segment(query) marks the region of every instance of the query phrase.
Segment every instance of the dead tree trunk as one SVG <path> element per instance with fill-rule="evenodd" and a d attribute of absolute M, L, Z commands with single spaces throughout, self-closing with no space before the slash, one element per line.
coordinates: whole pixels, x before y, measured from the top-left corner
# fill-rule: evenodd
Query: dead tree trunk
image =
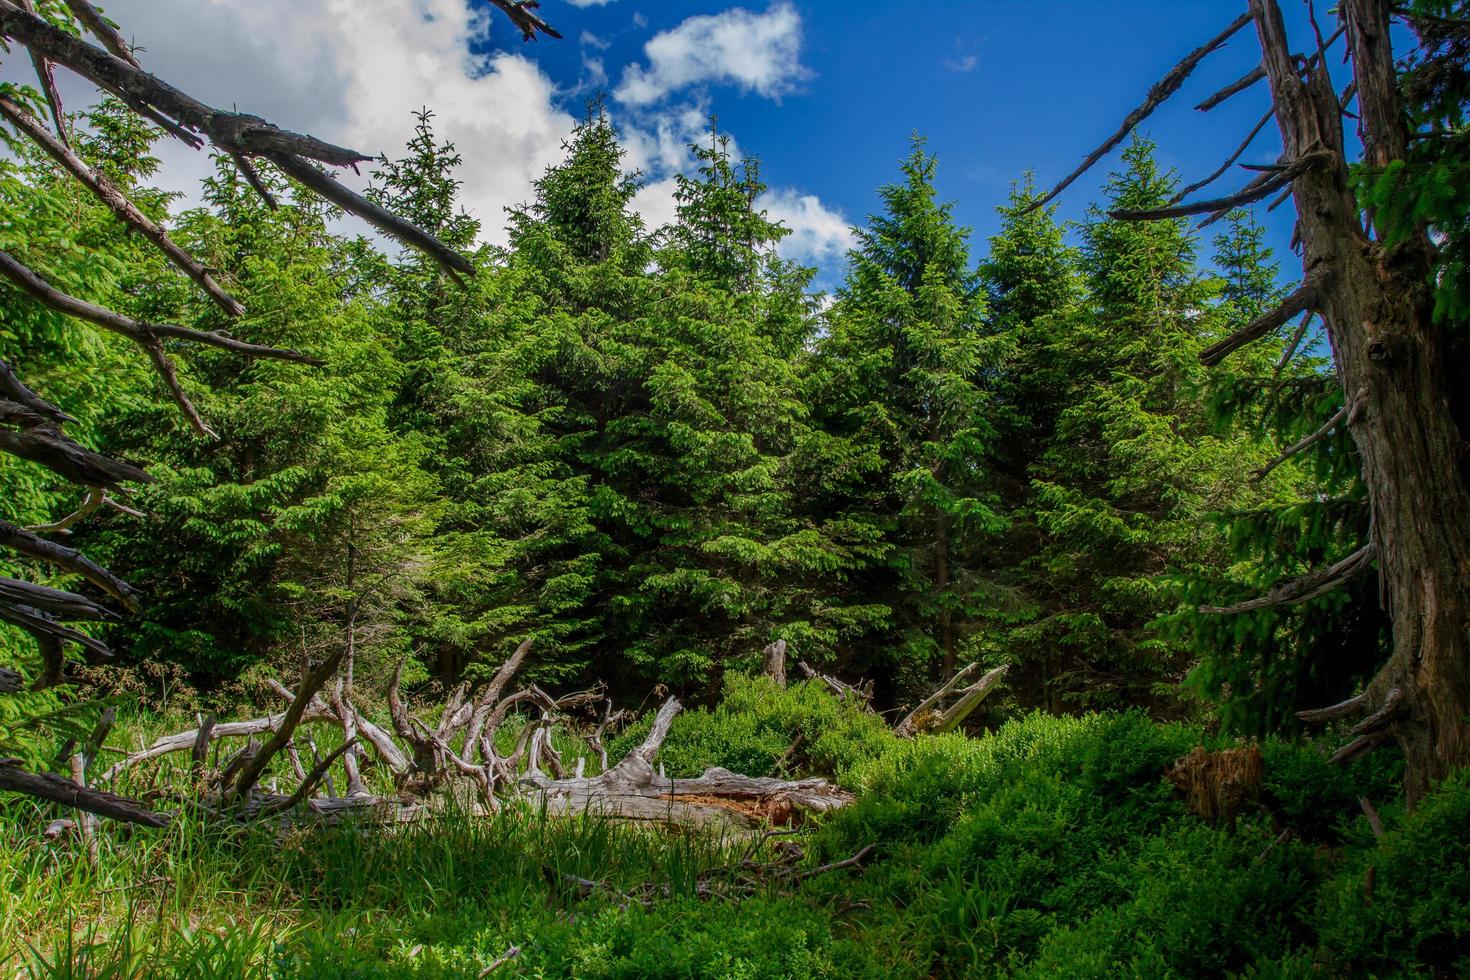
<path fill-rule="evenodd" d="M 1291 56 L 1277 0 L 1251 0 L 1287 159 L 1326 149 L 1332 162 L 1306 170 L 1293 183 L 1307 282 L 1316 284 L 1316 306 L 1324 315 L 1346 403 L 1365 406 L 1350 421 L 1372 507 L 1373 533 L 1394 634 L 1391 658 L 1351 710 L 1367 719 L 1354 729 L 1364 748 L 1392 738 L 1405 753 L 1407 792 L 1412 801 L 1453 768 L 1470 761 L 1470 499 L 1458 466 L 1467 445 L 1451 414 L 1448 338 L 1432 318 L 1431 245 L 1423 234 L 1391 248 L 1368 236 L 1360 204 L 1350 192 L 1340 104 L 1323 65 L 1300 77 Z M 1380 167 L 1405 157 L 1408 137 L 1389 37 L 1391 7 L 1386 0 L 1345 0 L 1341 9 L 1347 26 L 1360 107 L 1360 131 L 1367 164 Z"/>
<path fill-rule="evenodd" d="M 852 801 L 852 795 L 821 778 L 794 781 L 743 776 L 716 767 L 693 779 L 670 779 L 655 771 L 652 763 L 682 705 L 672 697 L 660 707 L 648 736 L 615 767 L 593 778 L 550 779 L 540 772 L 529 772 L 519 781 L 554 813 L 592 812 L 623 819 L 663 822 L 714 830 L 750 830 L 764 822 L 785 826 L 805 812 L 826 812 Z"/>
<path fill-rule="evenodd" d="M 778 639 L 763 649 L 763 674 L 771 679 L 780 687 L 785 688 L 787 684 L 786 665 L 787 642 L 783 639 Z"/>
<path fill-rule="evenodd" d="M 1359 105 L 1358 132 L 1366 165 L 1379 170 L 1407 160 L 1410 134 L 1390 37 L 1391 0 L 1344 0 L 1337 8 L 1343 27 L 1307 58 L 1293 54 L 1277 0 L 1248 0 L 1248 12 L 1179 63 L 1080 168 L 1031 206 L 1041 207 L 1098 160 L 1179 88 L 1201 60 L 1250 23 L 1255 26 L 1284 151 L 1280 162 L 1232 197 L 1141 212 L 1114 213 L 1115 219 L 1156 220 L 1245 206 L 1288 188 L 1295 201 L 1304 267 L 1303 284 L 1283 304 L 1202 353 L 1201 360 L 1211 366 L 1245 345 L 1269 336 L 1295 314 L 1318 312 L 1325 322 L 1346 407 L 1343 417 L 1361 457 L 1372 517 L 1370 539 L 1359 553 L 1256 602 L 1214 609 L 1225 614 L 1292 602 L 1342 584 L 1376 557 L 1393 633 L 1392 655 L 1362 694 L 1334 707 L 1300 713 L 1308 721 L 1359 719 L 1350 733 L 1355 739 L 1334 757 L 1342 760 L 1394 741 L 1406 758 L 1406 791 L 1411 804 L 1450 770 L 1470 763 L 1470 499 L 1461 470 L 1467 444 L 1455 417 L 1462 397 L 1453 380 L 1462 375 L 1446 329 L 1433 321 L 1434 248 L 1425 229 L 1390 243 L 1351 188 L 1343 117 L 1354 93 Z M 1347 95 L 1337 95 L 1328 72 L 1328 47 L 1345 35 L 1354 77 Z M 1210 106 L 1248 86 L 1231 85 Z"/>

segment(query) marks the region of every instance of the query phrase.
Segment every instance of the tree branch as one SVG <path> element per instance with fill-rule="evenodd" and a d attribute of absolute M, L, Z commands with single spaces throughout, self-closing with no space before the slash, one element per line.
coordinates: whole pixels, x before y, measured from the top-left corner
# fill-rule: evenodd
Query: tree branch
<path fill-rule="evenodd" d="M 1195 106 L 1196 111 L 1208 112 L 1237 94 L 1248 89 L 1267 76 L 1264 67 L 1258 65 L 1237 80 L 1224 87 Z"/>
<path fill-rule="evenodd" d="M 265 153 L 265 157 L 295 180 L 348 212 L 358 216 L 385 234 L 429 255 L 448 272 L 473 275 L 474 269 L 468 259 L 448 247 L 426 231 L 374 204 L 338 182 L 329 175 L 299 156 L 286 153 Z"/>
<path fill-rule="evenodd" d="M 38 396 L 20 380 L 8 363 L 0 358 L 0 397 L 21 404 L 35 413 L 58 423 L 76 421 L 73 417 Z"/>
<path fill-rule="evenodd" d="M 118 32 L 96 9 L 88 0 L 64 0 L 67 6 L 73 14 L 104 46 L 113 55 L 135 68 L 141 67 L 127 44 Z"/>
<path fill-rule="evenodd" d="M 1226 607 L 1200 606 L 1198 611 L 1203 614 L 1232 615 L 1281 606 L 1299 604 L 1334 590 L 1368 568 L 1377 555 L 1376 545 L 1368 544 L 1328 567 L 1276 586 L 1263 596 Z"/>
<path fill-rule="evenodd" d="M 0 601 L 25 606 L 49 615 L 70 619 L 95 620 L 108 620 L 117 618 L 113 613 L 82 596 L 56 589 L 0 575 Z"/>
<path fill-rule="evenodd" d="M 1317 430 L 1303 438 L 1254 472 L 1252 480 L 1258 482 L 1263 479 L 1278 466 L 1313 445 L 1328 437 L 1337 426 L 1349 419 L 1349 406 L 1345 404 Z"/>
<path fill-rule="evenodd" d="M 87 558 L 78 550 L 47 540 L 8 522 L 0 521 L 0 545 L 81 576 L 120 602 L 132 612 L 139 608 L 138 594 L 132 587 L 106 569 Z"/>
<path fill-rule="evenodd" d="M 344 646 L 312 671 L 304 671 L 301 682 L 277 729 L 264 747 L 246 762 L 230 790 L 238 798 L 245 799 L 273 757 L 285 748 L 314 696 L 321 690 L 347 654 Z"/>
<path fill-rule="evenodd" d="M 1198 357 L 1204 366 L 1215 366 L 1231 353 L 1271 333 L 1293 317 L 1314 308 L 1319 300 L 1324 282 L 1325 273 L 1313 273 L 1276 308 L 1255 319 L 1235 333 L 1205 349 Z"/>
<path fill-rule="evenodd" d="M 86 321 L 128 338 L 145 348 L 160 338 L 180 339 L 218 348 L 242 355 L 282 360 L 319 366 L 322 360 L 293 351 L 263 346 L 239 341 L 219 332 L 207 332 L 170 324 L 145 323 L 61 292 L 50 285 L 38 274 L 4 251 L 0 251 L 0 273 L 33 299 L 54 310 Z"/>
<path fill-rule="evenodd" d="M 317 762 L 302 781 L 296 790 L 290 796 L 262 807 L 258 813 L 262 817 L 290 809 L 304 801 L 315 788 L 322 781 L 333 764 L 358 743 L 356 737 L 350 737 L 324 758 Z"/>
<path fill-rule="evenodd" d="M 1242 141 L 1234 152 L 1221 164 L 1219 168 L 1203 179 L 1184 188 L 1173 196 L 1170 203 L 1177 203 L 1189 195 L 1212 183 L 1225 173 L 1244 153 L 1259 134 L 1274 116 L 1274 108 L 1268 110 Z"/>
<path fill-rule="evenodd" d="M 0 33 L 23 43 L 29 50 L 66 67 L 99 86 L 115 90 L 173 120 L 186 129 L 202 133 L 223 150 L 234 148 L 249 155 L 277 152 L 301 155 L 337 166 L 348 166 L 370 159 L 360 153 L 305 135 L 283 130 L 259 117 L 214 109 L 110 52 L 104 51 L 5 0 L 0 0 Z"/>
<path fill-rule="evenodd" d="M 90 167 L 62 142 L 52 135 L 23 107 L 0 95 L 0 115 L 42 148 L 77 180 L 85 186 L 125 224 L 139 232 L 204 291 L 228 316 L 237 317 L 244 313 L 243 307 L 218 284 L 203 266 L 173 241 L 162 227 L 140 211 L 134 203 L 102 173 Z"/>
<path fill-rule="evenodd" d="M 0 789 L 54 802 L 71 808 L 125 822 L 160 828 L 167 827 L 171 819 L 169 815 L 150 810 L 140 802 L 99 790 L 82 787 L 71 781 L 49 773 L 35 774 L 22 769 L 16 759 L 0 759 Z"/>
<path fill-rule="evenodd" d="M 1224 45 L 1232 36 L 1251 22 L 1251 15 L 1247 13 L 1240 16 L 1218 35 L 1190 53 L 1149 90 L 1144 102 L 1127 115 L 1119 129 L 1087 157 L 1080 166 L 1048 192 L 1030 205 L 1026 211 L 1034 211 L 1046 205 L 1126 138 L 1149 115 L 1177 91 L 1204 58 Z"/>
<path fill-rule="evenodd" d="M 1359 715 L 1367 711 L 1367 704 L 1366 695 L 1360 694 L 1328 707 L 1303 710 L 1296 713 L 1298 718 L 1309 723 L 1324 723 Z"/>
<path fill-rule="evenodd" d="M 84 448 L 58 429 L 50 426 L 35 426 L 16 431 L 0 427 L 0 450 L 36 463 L 81 486 L 102 486 L 119 490 L 127 482 L 153 483 L 153 478 L 137 467 L 110 458 Z"/>
<path fill-rule="evenodd" d="M 489 0 L 492 4 L 504 12 L 516 27 L 522 31 L 524 41 L 534 40 L 539 32 L 556 39 L 562 39 L 563 36 L 531 11 L 540 7 L 539 0 Z"/>
<path fill-rule="evenodd" d="M 1244 189 L 1229 197 L 1150 209 L 1129 210 L 1125 209 L 1108 212 L 1114 220 L 1132 221 L 1167 220 L 1191 215 L 1224 212 L 1261 200 L 1290 183 L 1313 167 L 1331 160 L 1332 154 L 1324 150 L 1310 153 L 1280 170 L 1266 173 L 1263 180 L 1254 181 Z"/>

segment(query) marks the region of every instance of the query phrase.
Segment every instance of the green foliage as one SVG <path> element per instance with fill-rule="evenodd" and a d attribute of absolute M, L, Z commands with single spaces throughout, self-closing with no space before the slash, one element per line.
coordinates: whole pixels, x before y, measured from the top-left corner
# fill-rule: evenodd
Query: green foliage
<path fill-rule="evenodd" d="M 1028 456 L 1012 479 L 1030 482 L 1012 493 L 1020 533 L 1010 538 L 1014 556 L 1003 576 L 1009 601 L 995 604 L 993 646 L 1018 668 L 1015 679 L 1026 702 L 1054 710 L 1093 705 L 1148 705 L 1178 711 L 1177 683 L 1189 666 L 1188 650 L 1153 626 L 1159 616 L 1173 611 L 1180 597 L 1168 578 L 1182 570 L 1219 567 L 1223 556 L 1223 534 L 1209 526 L 1206 515 L 1242 506 L 1262 495 L 1244 478 L 1263 450 L 1249 432 L 1213 430 L 1206 408 L 1200 350 L 1226 330 L 1227 306 L 1216 299 L 1221 286 L 1201 275 L 1195 265 L 1196 244 L 1183 221 L 1129 222 L 1106 218 L 1105 210 L 1159 207 L 1172 195 L 1176 181 L 1157 167 L 1151 144 L 1138 139 L 1123 152 L 1125 168 L 1108 179 L 1105 207 L 1094 208 L 1082 232 L 1081 269 L 1086 296 L 1078 303 L 1059 234 L 1044 212 L 1027 213 L 1028 191 L 1014 195 L 987 275 L 1019 342 L 1011 399 L 1032 410 L 1025 433 Z M 1246 289 L 1259 289 L 1271 275 L 1251 269 Z M 1047 256 L 1047 268 L 1038 268 L 1035 255 Z"/>
<path fill-rule="evenodd" d="M 713 708 L 685 711 L 676 718 L 658 757 L 670 776 L 696 776 L 712 765 L 751 776 L 779 776 L 797 772 L 822 774 L 845 782 L 856 766 L 887 751 L 895 741 L 884 722 L 858 704 L 832 697 L 818 681 L 795 683 L 784 690 L 764 676 L 750 677 L 727 673 L 720 703 Z M 652 720 L 647 718 L 623 731 L 610 746 L 610 758 L 619 758 L 645 738 Z"/>
<path fill-rule="evenodd" d="M 1321 961 L 1330 972 L 1353 971 L 1384 976 L 1421 970 L 1439 976 L 1463 976 L 1470 968 L 1470 846 L 1464 831 L 1470 818 L 1470 771 L 1463 770 L 1448 778 L 1413 812 L 1401 818 L 1375 847 L 1356 854 L 1346 869 L 1325 889 L 1317 912 L 1321 922 Z"/>
<path fill-rule="evenodd" d="M 937 162 L 918 138 L 902 166 L 903 180 L 880 189 L 884 209 L 860 229 L 847 278 L 828 317 L 828 333 L 820 342 L 808 390 L 828 432 L 846 441 L 842 521 L 882 529 L 886 546 L 882 562 L 868 570 L 867 590 L 892 610 L 891 627 L 870 640 L 882 650 L 868 655 L 890 673 L 900 664 L 921 672 L 932 660 L 952 669 L 962 641 L 962 628 L 990 599 L 985 579 L 975 574 L 977 556 L 995 533 L 1006 527 L 988 465 L 995 437 L 991 395 L 984 382 L 1004 358 L 1007 340 L 986 330 L 984 297 L 970 259 L 967 230 L 954 224 L 951 205 L 938 202 L 935 181 Z"/>
<path fill-rule="evenodd" d="M 475 975 L 514 945 L 521 951 L 507 968 L 537 977 L 1332 976 L 1458 976 L 1470 957 L 1470 857 L 1462 830 L 1470 816 L 1470 777 L 1453 775 L 1406 815 L 1394 791 L 1398 773 L 1373 756 L 1335 768 L 1317 747 L 1272 740 L 1261 744 L 1266 776 L 1259 806 L 1243 810 L 1233 827 L 1208 825 L 1188 810 L 1164 775 L 1174 759 L 1196 745 L 1223 746 L 1190 726 L 1152 722 L 1138 712 L 1051 717 L 1036 712 L 977 739 L 955 734 L 899 740 L 867 713 L 809 683 L 778 692 L 766 679 L 731 677 L 721 706 L 680 716 L 664 747 L 670 771 L 691 772 L 734 761 L 769 762 L 791 732 L 825 746 L 809 764 L 841 775 L 857 802 L 778 841 L 677 834 L 585 816 L 556 819 L 524 805 L 477 817 L 450 806 L 415 823 L 387 828 L 346 824 L 293 830 L 225 825 L 184 809 L 166 832 L 100 832 L 95 862 L 80 840 L 38 841 L 34 803 L 0 801 L 0 933 L 12 943 L 0 964 L 30 976 L 250 976 L 462 977 Z M 730 899 L 699 890 L 750 879 L 742 860 L 774 861 L 796 844 L 796 868 L 807 871 L 875 845 L 861 871 L 832 871 Z M 1388 831 L 1375 838 L 1356 801 L 1364 792 L 1377 802 Z M 124 716 L 125 736 L 138 725 L 171 730 L 175 719 Z M 588 895 L 560 885 L 563 873 L 605 884 Z M 185 786 L 187 760 L 162 772 L 163 788 Z M 767 740 L 763 754 L 739 743 L 742 731 Z M 156 777 L 138 772 L 121 780 L 125 793 Z M 642 737 L 637 725 L 613 751 Z"/>

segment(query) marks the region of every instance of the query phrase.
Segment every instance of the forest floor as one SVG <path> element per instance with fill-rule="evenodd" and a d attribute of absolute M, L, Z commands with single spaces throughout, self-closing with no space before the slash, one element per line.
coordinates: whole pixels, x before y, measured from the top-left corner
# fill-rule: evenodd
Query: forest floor
<path fill-rule="evenodd" d="M 1186 726 L 1157 724 L 1136 713 L 1019 718 L 985 735 L 894 737 L 876 717 L 807 683 L 783 691 L 760 680 L 733 679 L 721 706 L 680 715 L 660 755 L 672 776 L 717 765 L 754 775 L 823 772 L 855 791 L 857 803 L 786 833 L 714 836 L 631 826 L 592 816 L 550 818 L 525 805 L 484 817 L 450 804 L 420 821 L 384 829 L 349 825 L 291 830 L 226 824 L 183 811 L 166 831 L 102 827 L 94 856 L 75 834 L 47 840 L 41 831 L 58 814 L 27 800 L 0 802 L 0 974 L 30 977 L 643 977 L 1222 976 L 1470 976 L 1470 773 L 1452 778 L 1410 814 L 1397 799 L 1395 765 L 1386 752 L 1333 768 L 1318 745 L 1270 741 L 1260 745 L 1265 770 L 1260 793 L 1217 824 L 1200 818 L 1167 777 L 1174 759 L 1227 744 Z M 143 774 L 119 790 L 144 793 L 185 785 L 185 761 Z M 135 715 L 122 726 L 126 740 L 169 730 L 169 718 Z M 1370 799 L 1383 827 L 1375 830 L 1359 797 Z M 641 736 L 637 723 L 619 738 L 624 745 Z M 862 861 L 823 871 L 859 853 Z"/>

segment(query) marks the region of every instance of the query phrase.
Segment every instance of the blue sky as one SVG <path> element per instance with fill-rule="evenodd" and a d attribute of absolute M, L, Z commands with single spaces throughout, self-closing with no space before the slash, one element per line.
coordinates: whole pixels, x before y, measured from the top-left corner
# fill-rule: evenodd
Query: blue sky
<path fill-rule="evenodd" d="M 708 104 L 745 151 L 760 156 L 772 185 L 794 185 L 855 222 L 877 207 L 876 187 L 894 178 L 911 133 L 922 133 L 940 158 L 940 192 L 957 202 L 956 215 L 982 240 L 997 228 L 994 207 L 1027 168 L 1046 186 L 1075 167 L 1184 53 L 1221 30 L 1244 6 L 1235 2 L 1017 2 L 942 0 L 922 4 L 852 0 L 791 3 L 801 22 L 800 63 L 806 74 L 777 98 L 714 81 L 706 86 Z M 1259 56 L 1249 27 L 1205 63 L 1181 93 L 1142 127 L 1159 144 L 1161 161 L 1193 179 L 1213 171 L 1257 121 L 1267 102 L 1263 84 L 1207 114 L 1192 110 L 1198 100 L 1253 67 Z M 568 89 L 587 81 L 586 57 L 600 58 L 616 91 L 622 65 L 644 62 L 642 47 L 654 34 L 675 29 L 690 16 L 727 12 L 729 3 L 630 4 L 619 0 L 583 9 L 548 0 L 542 12 L 568 39 L 527 45 L 526 53 Z M 1061 216 L 1080 219 L 1107 171 L 1103 166 L 1074 185 L 1061 199 Z M 1290 234 L 1290 207 L 1261 218 L 1270 225 L 1274 247 L 1284 253 Z M 1280 149 L 1271 125 L 1244 160 L 1269 163 Z M 1302 3 L 1286 3 L 1294 34 L 1305 44 L 1309 34 Z M 1212 186 L 1210 194 L 1241 185 L 1249 175 L 1240 170 Z M 1283 255 L 1286 275 L 1293 274 L 1294 261 Z M 584 31 L 597 37 L 592 45 L 578 40 Z"/>
<path fill-rule="evenodd" d="M 1218 32 L 1245 8 L 1244 0 L 1052 0 L 1046 3 L 996 0 L 685 0 L 655 4 L 623 0 L 545 0 L 541 12 L 566 38 L 529 43 L 482 0 L 110 0 L 107 11 L 144 47 L 143 65 L 211 103 L 235 107 L 373 154 L 396 152 L 411 135 L 414 110 L 426 105 L 436 112 L 436 129 L 463 152 L 463 200 L 484 223 L 486 239 L 504 241 L 503 208 L 527 200 L 532 180 L 561 156 L 561 145 L 593 90 L 607 91 L 609 111 L 650 186 L 635 204 L 654 225 L 671 216 L 672 174 L 688 164 L 683 146 L 715 112 L 742 152 L 760 156 L 771 192 L 762 205 L 797 231 L 784 247 L 792 257 L 820 266 L 825 286 L 838 281 L 850 228 L 877 206 L 876 188 L 895 179 L 911 133 L 923 134 L 940 158 L 939 185 L 982 251 L 1011 182 L 1029 168 L 1048 187 L 1103 139 L 1179 57 Z M 1267 95 L 1261 86 L 1204 115 L 1193 104 L 1254 66 L 1259 55 L 1249 27 L 1205 63 L 1181 93 L 1142 128 L 1160 145 L 1161 161 L 1193 179 L 1215 169 L 1264 111 Z M 165 185 L 190 196 L 209 167 L 207 158 L 175 144 L 162 146 Z M 1106 164 L 1074 185 L 1061 201 L 1063 218 L 1081 218 L 1105 176 Z M 1287 277 L 1298 271 L 1286 249 L 1292 214 L 1285 208 L 1266 218 Z M 1302 0 L 1281 0 L 1299 49 L 1311 39 Z M 1245 159 L 1270 163 L 1279 150 L 1273 125 Z M 1239 170 L 1211 189 L 1217 194 L 1241 185 L 1248 175 Z"/>

